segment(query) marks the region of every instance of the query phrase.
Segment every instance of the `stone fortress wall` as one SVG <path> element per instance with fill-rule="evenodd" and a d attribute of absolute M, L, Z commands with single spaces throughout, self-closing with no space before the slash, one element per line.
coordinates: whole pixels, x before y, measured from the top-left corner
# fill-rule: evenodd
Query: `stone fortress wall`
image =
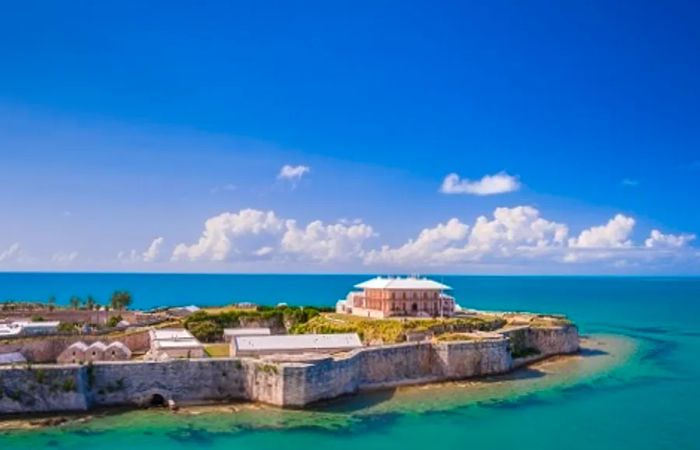
<path fill-rule="evenodd" d="M 260 402 L 283 407 L 302 407 L 310 403 L 364 390 L 499 374 L 544 357 L 576 352 L 580 346 L 576 326 L 568 326 L 541 328 L 523 327 L 504 332 L 504 336 L 479 340 L 430 343 L 423 342 L 361 348 L 343 355 L 282 360 L 243 358 L 220 358 L 180 360 L 161 362 L 147 361 L 101 362 L 90 365 L 44 365 L 0 368 L 0 413 L 30 413 L 86 410 L 95 407 L 126 405 L 146 405 L 153 402 L 172 400 L 179 404 L 242 400 Z M 538 350 L 537 354 L 514 360 L 511 355 L 516 345 Z"/>

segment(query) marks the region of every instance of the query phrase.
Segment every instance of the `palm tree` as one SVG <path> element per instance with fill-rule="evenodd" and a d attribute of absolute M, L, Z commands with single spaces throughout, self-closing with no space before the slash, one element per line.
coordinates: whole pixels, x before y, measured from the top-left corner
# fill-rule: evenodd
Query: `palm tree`
<path fill-rule="evenodd" d="M 97 305 L 96 301 L 95 300 L 92 295 L 88 295 L 84 302 L 86 309 L 90 310 L 90 311 L 94 310 Z"/>
<path fill-rule="evenodd" d="M 53 311 L 55 308 L 56 300 L 55 296 L 50 296 L 47 302 L 49 311 Z"/>
<path fill-rule="evenodd" d="M 75 310 L 79 309 L 79 308 L 81 301 L 79 297 L 77 296 L 72 296 L 69 301 L 71 308 Z"/>
<path fill-rule="evenodd" d="M 112 307 L 112 309 L 116 309 L 120 311 L 124 309 L 128 309 L 132 302 L 132 298 L 131 294 L 127 291 L 115 291 L 112 295 L 110 302 Z"/>

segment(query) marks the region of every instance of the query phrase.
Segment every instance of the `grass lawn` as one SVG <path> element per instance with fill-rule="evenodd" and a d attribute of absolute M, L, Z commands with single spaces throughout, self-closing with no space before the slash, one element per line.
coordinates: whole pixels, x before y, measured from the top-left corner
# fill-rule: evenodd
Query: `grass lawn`
<path fill-rule="evenodd" d="M 225 343 L 216 343 L 214 344 L 206 344 L 204 349 L 206 354 L 210 357 L 229 357 L 229 344 Z"/>

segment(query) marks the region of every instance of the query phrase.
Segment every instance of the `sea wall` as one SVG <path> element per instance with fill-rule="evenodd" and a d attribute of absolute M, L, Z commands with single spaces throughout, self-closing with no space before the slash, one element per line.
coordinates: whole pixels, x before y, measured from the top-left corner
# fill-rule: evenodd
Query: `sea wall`
<path fill-rule="evenodd" d="M 285 407 L 302 407 L 313 402 L 354 393 L 361 390 L 501 374 L 534 360 L 532 356 L 513 359 L 512 354 L 523 348 L 536 350 L 537 359 L 578 350 L 578 334 L 574 325 L 548 328 L 520 328 L 509 330 L 502 336 L 468 341 L 406 343 L 395 345 L 362 348 L 339 356 L 313 356 L 306 359 L 279 360 L 244 358 L 215 358 L 165 361 L 98 362 L 90 365 L 45 365 L 0 367 L 0 413 L 40 412 L 85 410 L 92 407 L 126 405 L 145 405 L 155 401 L 172 400 L 179 404 L 243 400 L 255 401 Z"/>

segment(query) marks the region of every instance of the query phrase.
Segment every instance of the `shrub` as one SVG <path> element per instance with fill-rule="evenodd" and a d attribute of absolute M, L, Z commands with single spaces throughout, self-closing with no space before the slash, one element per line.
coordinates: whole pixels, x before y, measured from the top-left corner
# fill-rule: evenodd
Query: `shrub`
<path fill-rule="evenodd" d="M 187 327 L 198 340 L 206 342 L 212 342 L 220 339 L 223 333 L 223 327 L 212 320 L 205 320 L 192 323 Z"/>
<path fill-rule="evenodd" d="M 113 316 L 108 319 L 106 323 L 107 327 L 113 328 L 117 326 L 119 322 L 123 320 L 121 315 L 116 315 L 118 316 Z"/>

